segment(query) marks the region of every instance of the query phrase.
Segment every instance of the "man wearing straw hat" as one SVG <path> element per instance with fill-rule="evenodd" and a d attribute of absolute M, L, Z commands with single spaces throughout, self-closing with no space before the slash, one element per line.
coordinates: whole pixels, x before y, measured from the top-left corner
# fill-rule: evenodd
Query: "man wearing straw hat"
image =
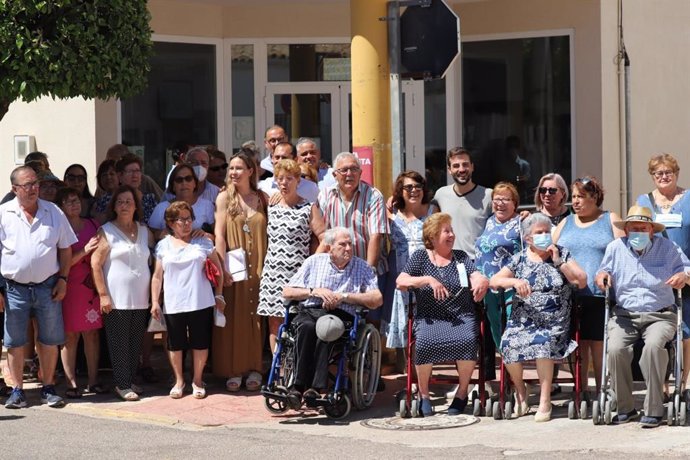
<path fill-rule="evenodd" d="M 625 221 L 613 224 L 626 231 L 626 236 L 615 240 L 608 245 L 595 280 L 600 289 L 605 290 L 605 279 L 613 289 L 616 302 L 612 317 L 608 322 L 608 361 L 613 389 L 617 396 L 618 414 L 613 418 L 613 423 L 625 423 L 639 417 L 632 395 L 633 383 L 631 364 L 634 343 L 641 338 L 645 341 L 639 363 L 647 388 L 644 404 L 644 415 L 639 422 L 644 427 L 655 427 L 660 424 L 664 410 L 664 382 L 668 361 L 668 354 L 664 347 L 666 343 L 673 339 L 676 329 L 676 314 L 673 289 L 681 289 L 688 280 L 685 270 L 690 262 L 670 239 L 655 237 L 655 233 L 663 231 L 664 225 L 653 221 L 650 208 L 635 205 L 631 207 Z"/>

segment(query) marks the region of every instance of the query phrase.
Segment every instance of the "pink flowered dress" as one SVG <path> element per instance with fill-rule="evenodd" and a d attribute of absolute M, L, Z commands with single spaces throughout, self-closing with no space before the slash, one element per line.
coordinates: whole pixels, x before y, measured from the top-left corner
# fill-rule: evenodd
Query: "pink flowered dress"
<path fill-rule="evenodd" d="M 62 302 L 63 317 L 65 332 L 79 332 L 102 328 L 102 320 L 100 310 L 99 298 L 96 292 L 90 287 L 87 279 L 91 271 L 90 256 L 86 256 L 70 268 L 67 284 L 66 294 Z M 72 252 L 80 251 L 92 237 L 96 235 L 99 225 L 92 219 L 83 219 L 83 229 L 77 234 L 78 241 L 72 245 Z"/>

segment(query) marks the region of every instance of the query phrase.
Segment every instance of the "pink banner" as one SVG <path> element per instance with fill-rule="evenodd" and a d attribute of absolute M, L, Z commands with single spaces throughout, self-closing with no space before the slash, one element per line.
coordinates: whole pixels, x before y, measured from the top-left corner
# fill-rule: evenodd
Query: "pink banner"
<path fill-rule="evenodd" d="M 359 147 L 353 147 L 353 153 L 358 157 L 362 170 L 361 180 L 373 186 L 374 179 L 373 178 L 373 148 L 370 146 L 361 146 Z"/>

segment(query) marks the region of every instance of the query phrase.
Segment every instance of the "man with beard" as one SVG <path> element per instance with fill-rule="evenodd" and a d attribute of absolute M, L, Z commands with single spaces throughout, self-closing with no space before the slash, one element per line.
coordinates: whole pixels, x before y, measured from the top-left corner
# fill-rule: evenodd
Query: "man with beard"
<path fill-rule="evenodd" d="M 492 190 L 476 184 L 472 180 L 474 166 L 470 152 L 461 147 L 454 147 L 447 152 L 447 171 L 452 177 L 455 183 L 440 188 L 435 192 L 434 201 L 441 211 L 451 215 L 453 230 L 456 236 L 454 248 L 465 251 L 471 259 L 475 258 L 474 244 L 484 230 L 485 224 L 492 211 Z M 489 395 L 493 394 L 489 381 L 495 379 L 495 345 L 490 334 L 485 334 L 484 341 L 484 358 L 485 390 Z M 454 397 L 455 389 L 447 393 L 447 397 Z"/>
<path fill-rule="evenodd" d="M 454 249 L 460 249 L 467 253 L 470 258 L 475 259 L 474 247 L 476 239 L 480 236 L 484 229 L 486 221 L 492 212 L 491 199 L 492 190 L 476 184 L 472 180 L 474 166 L 471 155 L 468 151 L 461 147 L 454 147 L 447 152 L 447 170 L 454 180 L 453 184 L 439 188 L 434 196 L 434 200 L 442 212 L 450 214 L 452 218 L 452 226 L 456 237 Z"/>

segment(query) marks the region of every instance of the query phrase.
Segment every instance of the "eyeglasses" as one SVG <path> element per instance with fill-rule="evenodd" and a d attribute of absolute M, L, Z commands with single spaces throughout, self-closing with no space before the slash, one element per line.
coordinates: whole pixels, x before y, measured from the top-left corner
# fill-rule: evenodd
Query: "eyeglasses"
<path fill-rule="evenodd" d="M 125 170 L 124 169 L 123 174 L 131 175 L 135 175 L 143 173 L 141 169 L 131 169 L 129 170 Z"/>
<path fill-rule="evenodd" d="M 86 181 L 87 178 L 86 175 L 81 175 L 68 174 L 64 177 L 68 181 L 82 182 Z"/>
<path fill-rule="evenodd" d="M 14 184 L 14 186 L 18 187 L 24 190 L 25 191 L 29 191 L 30 189 L 39 188 L 41 184 L 37 181 L 33 181 L 25 184 Z"/>
<path fill-rule="evenodd" d="M 128 206 L 134 204 L 134 200 L 127 199 L 125 200 L 121 200 L 119 199 L 114 203 L 118 206 Z"/>
<path fill-rule="evenodd" d="M 344 175 L 351 173 L 355 174 L 361 172 L 361 168 L 357 166 L 351 166 L 349 167 L 345 167 L 334 170 L 339 174 Z"/>
<path fill-rule="evenodd" d="M 675 175 L 675 171 L 669 170 L 666 170 L 662 171 L 656 171 L 651 174 L 656 178 L 659 179 L 665 176 L 673 177 L 671 176 Z"/>
<path fill-rule="evenodd" d="M 545 195 L 546 194 L 555 195 L 558 191 L 560 189 L 549 187 L 539 187 L 538 192 L 539 190 L 539 194 Z"/>
<path fill-rule="evenodd" d="M 73 206 L 79 204 L 81 204 L 81 202 L 79 198 L 76 198 L 72 199 L 63 201 L 63 206 Z"/>
<path fill-rule="evenodd" d="M 277 144 L 283 141 L 283 140 L 282 136 L 281 138 L 272 138 L 265 140 L 270 144 Z"/>
<path fill-rule="evenodd" d="M 192 175 L 188 175 L 186 176 L 178 176 L 173 179 L 174 183 L 178 184 L 182 184 L 184 182 L 192 182 L 194 181 L 194 177 Z"/>
<path fill-rule="evenodd" d="M 402 186 L 402 189 L 407 192 L 410 193 L 415 190 L 423 190 L 423 185 L 421 184 L 410 184 Z"/>
<path fill-rule="evenodd" d="M 209 170 L 213 172 L 217 172 L 222 170 L 226 170 L 228 166 L 228 163 L 224 163 L 224 164 L 216 166 L 209 167 Z"/>
<path fill-rule="evenodd" d="M 193 219 L 190 217 L 186 217 L 188 218 L 178 218 L 174 220 L 177 223 L 182 225 L 187 224 L 189 224 L 193 222 Z"/>
<path fill-rule="evenodd" d="M 493 198 L 492 201 L 495 204 L 505 204 L 509 202 L 512 202 L 512 200 L 513 199 L 500 197 L 501 198 Z"/>
<path fill-rule="evenodd" d="M 598 193 L 597 189 L 594 183 L 592 178 L 588 176 L 586 176 L 582 178 L 577 178 L 574 183 L 578 183 L 582 185 L 584 190 L 586 190 L 591 193 Z"/>

